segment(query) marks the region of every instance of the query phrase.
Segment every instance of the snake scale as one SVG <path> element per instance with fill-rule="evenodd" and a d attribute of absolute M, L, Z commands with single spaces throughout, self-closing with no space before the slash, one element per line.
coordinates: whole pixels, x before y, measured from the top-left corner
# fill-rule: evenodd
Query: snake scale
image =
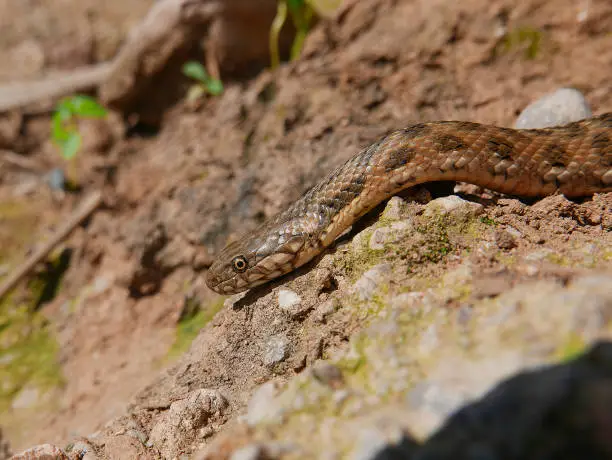
<path fill-rule="evenodd" d="M 519 130 L 463 121 L 442 121 L 416 124 L 390 133 L 364 149 L 332 172 L 287 209 L 270 218 L 257 229 L 225 247 L 208 270 L 206 278 L 207 285 L 214 291 L 224 294 L 238 293 L 264 283 L 289 272 L 307 262 L 320 253 L 359 218 L 384 200 L 404 189 L 422 183 L 436 181 L 463 181 L 507 194 L 526 197 L 546 196 L 559 192 L 569 197 L 585 196 L 600 192 L 612 191 L 612 112 L 554 128 Z"/>

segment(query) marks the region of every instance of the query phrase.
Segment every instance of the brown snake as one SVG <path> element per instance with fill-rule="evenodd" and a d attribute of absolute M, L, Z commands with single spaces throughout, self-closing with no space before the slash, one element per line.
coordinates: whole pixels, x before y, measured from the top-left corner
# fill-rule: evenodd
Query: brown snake
<path fill-rule="evenodd" d="M 211 289 L 222 294 L 238 293 L 285 274 L 302 265 L 320 253 L 359 218 L 384 200 L 404 189 L 422 183 L 436 181 L 463 181 L 507 194 L 528 197 L 545 196 L 559 192 L 569 197 L 584 196 L 599 192 L 612 191 L 612 112 L 563 126 L 544 129 L 517 130 L 468 122 L 445 121 L 416 124 L 387 135 L 360 152 L 330 174 L 287 209 L 272 217 L 257 229 L 225 247 L 207 273 L 206 282 Z"/>

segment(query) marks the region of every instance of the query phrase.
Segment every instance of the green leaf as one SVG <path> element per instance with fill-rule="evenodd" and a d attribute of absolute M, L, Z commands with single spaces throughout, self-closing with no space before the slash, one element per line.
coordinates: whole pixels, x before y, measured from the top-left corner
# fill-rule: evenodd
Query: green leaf
<path fill-rule="evenodd" d="M 82 117 L 99 118 L 104 118 L 107 114 L 107 110 L 102 106 L 94 99 L 88 96 L 80 95 L 76 95 L 71 98 L 71 104 L 72 112 L 77 115 Z"/>
<path fill-rule="evenodd" d="M 207 80 L 208 82 L 209 77 L 203 65 L 196 61 L 189 61 L 183 65 L 182 70 L 183 74 L 188 77 L 206 84 Z"/>
<path fill-rule="evenodd" d="M 72 104 L 69 99 L 64 99 L 58 103 L 55 114 L 57 114 L 61 121 L 66 121 L 70 119 L 73 115 Z"/>
<path fill-rule="evenodd" d="M 65 125 L 65 121 L 62 117 L 62 113 L 60 111 L 56 111 L 53 116 L 52 119 L 51 133 L 52 139 L 56 144 L 61 144 L 67 140 L 70 134 L 70 132 L 66 129 Z"/>
<path fill-rule="evenodd" d="M 289 9 L 294 10 L 298 10 L 302 8 L 305 4 L 305 0 L 285 0 Z"/>
<path fill-rule="evenodd" d="M 81 143 L 81 137 L 79 133 L 73 130 L 69 135 L 67 139 L 61 145 L 62 151 L 62 155 L 64 159 L 69 160 L 73 159 L 76 155 L 80 147 Z"/>
<path fill-rule="evenodd" d="M 217 96 L 221 94 L 223 94 L 222 93 L 224 89 L 223 85 L 221 81 L 216 79 L 210 78 L 206 83 L 206 88 L 210 95 Z"/>

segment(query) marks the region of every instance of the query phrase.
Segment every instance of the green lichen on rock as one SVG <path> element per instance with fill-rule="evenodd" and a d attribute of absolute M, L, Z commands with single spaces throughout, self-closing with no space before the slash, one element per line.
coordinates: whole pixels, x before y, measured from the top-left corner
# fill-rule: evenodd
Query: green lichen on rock
<path fill-rule="evenodd" d="M 181 355 L 188 350 L 192 342 L 201 330 L 221 309 L 224 303 L 225 298 L 221 298 L 206 307 L 202 308 L 196 304 L 191 308 L 186 308 L 186 314 L 179 320 L 176 331 L 176 337 L 174 342 L 168 353 L 168 359 L 173 359 Z M 186 302 L 195 302 L 195 299 L 191 299 Z"/>
<path fill-rule="evenodd" d="M 9 408 L 15 396 L 25 387 L 35 387 L 44 392 L 62 384 L 63 380 L 57 358 L 59 347 L 49 327 L 48 321 L 39 313 L 32 313 L 31 308 L 26 305 L 13 306 L 9 299 L 0 305 L 0 383 L 0 413 Z"/>
<path fill-rule="evenodd" d="M 350 245 L 350 251 L 339 254 L 333 261 L 333 265 L 335 270 L 343 274 L 353 281 L 357 280 L 359 276 L 382 260 L 384 256 L 384 251 L 380 250 L 373 250 L 368 247 L 368 242 L 376 227 L 365 230 L 353 239 Z"/>
<path fill-rule="evenodd" d="M 43 394 L 62 384 L 63 379 L 57 357 L 59 349 L 49 322 L 38 309 L 40 304 L 52 297 L 61 278 L 46 274 L 31 276 L 11 294 L 0 300 L 0 413 L 5 413 L 23 389 L 32 388 Z M 36 239 L 34 232 L 43 204 L 34 202 L 27 205 L 17 201 L 0 202 L 0 213 L 2 220 L 0 227 L 0 263 L 9 267 L 17 266 L 18 258 L 24 255 L 27 247 Z M 48 267 L 52 272 L 58 267 L 60 258 L 57 251 L 49 258 Z"/>

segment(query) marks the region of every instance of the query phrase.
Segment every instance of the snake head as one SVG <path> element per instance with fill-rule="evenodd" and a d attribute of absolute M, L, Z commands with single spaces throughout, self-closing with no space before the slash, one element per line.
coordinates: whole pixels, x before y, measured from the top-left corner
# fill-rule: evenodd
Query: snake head
<path fill-rule="evenodd" d="M 304 245 L 306 240 L 305 234 L 289 234 L 287 226 L 282 226 L 276 231 L 264 230 L 257 231 L 253 234 L 244 235 L 224 248 L 209 269 L 206 275 L 206 282 L 209 288 L 220 294 L 233 294 L 241 292 L 269 281 L 290 271 L 295 268 L 298 253 Z"/>

